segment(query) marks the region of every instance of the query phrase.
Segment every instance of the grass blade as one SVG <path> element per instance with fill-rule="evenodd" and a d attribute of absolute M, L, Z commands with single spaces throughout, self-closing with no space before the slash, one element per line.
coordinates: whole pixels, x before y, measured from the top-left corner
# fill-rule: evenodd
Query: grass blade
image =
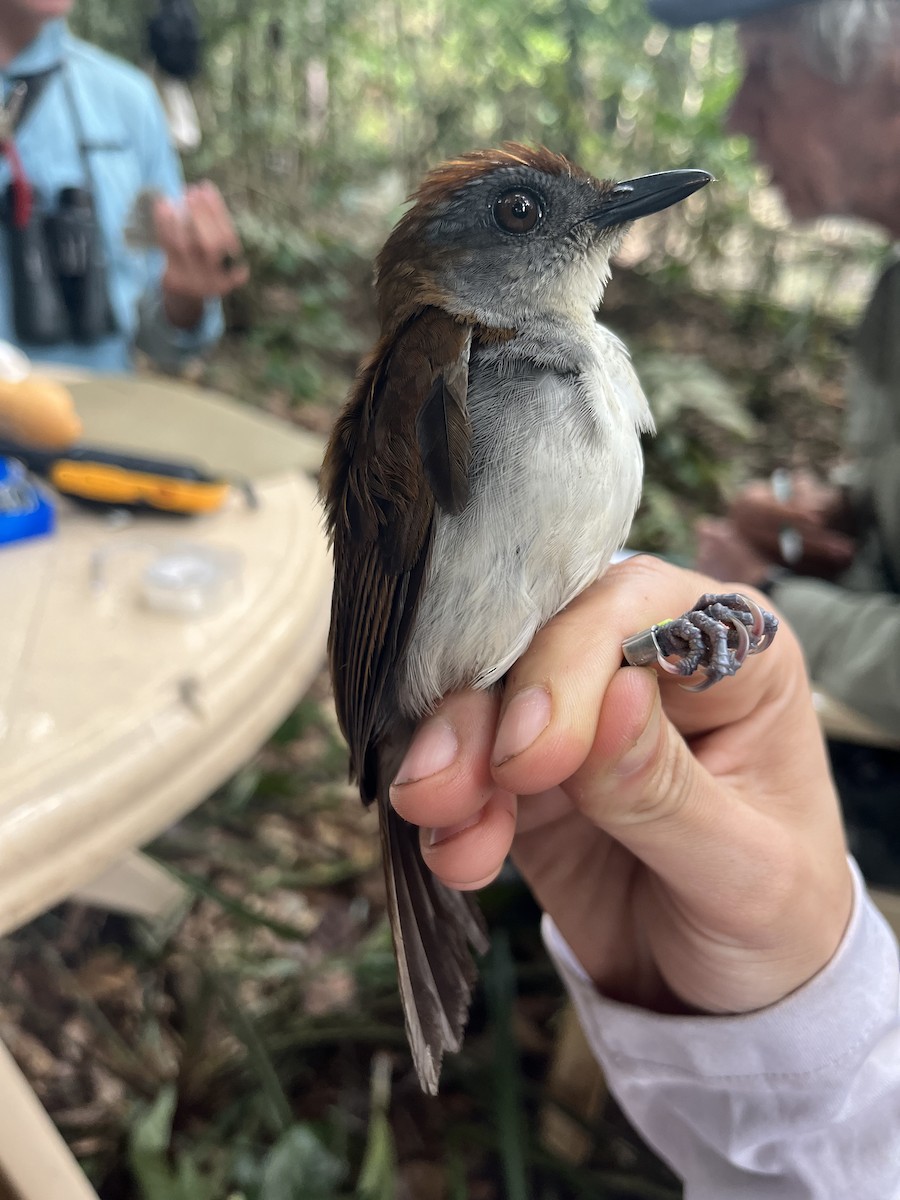
<path fill-rule="evenodd" d="M 527 1144 L 526 1118 L 523 1106 L 521 1073 L 514 1033 L 515 972 L 507 934 L 501 929 L 492 934 L 492 947 L 486 961 L 485 984 L 493 1034 L 497 1137 L 505 1181 L 505 1200 L 530 1200 L 525 1148 Z"/>

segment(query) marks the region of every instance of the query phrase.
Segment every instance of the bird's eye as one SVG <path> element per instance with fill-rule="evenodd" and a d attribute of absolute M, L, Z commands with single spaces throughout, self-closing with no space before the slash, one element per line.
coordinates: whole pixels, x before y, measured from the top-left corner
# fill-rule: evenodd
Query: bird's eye
<path fill-rule="evenodd" d="M 536 226 L 542 215 L 541 199 L 533 192 L 520 188 L 505 192 L 494 201 L 493 208 L 494 217 L 498 225 L 505 231 L 516 234 L 528 233 Z"/>

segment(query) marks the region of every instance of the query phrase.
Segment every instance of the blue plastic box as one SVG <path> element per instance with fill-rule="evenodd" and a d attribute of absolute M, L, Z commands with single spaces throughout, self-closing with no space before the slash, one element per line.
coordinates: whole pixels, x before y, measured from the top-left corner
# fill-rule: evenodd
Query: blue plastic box
<path fill-rule="evenodd" d="M 54 524 L 54 509 L 46 497 L 31 480 L 22 464 L 13 458 L 0 457 L 0 545 L 53 532 Z"/>

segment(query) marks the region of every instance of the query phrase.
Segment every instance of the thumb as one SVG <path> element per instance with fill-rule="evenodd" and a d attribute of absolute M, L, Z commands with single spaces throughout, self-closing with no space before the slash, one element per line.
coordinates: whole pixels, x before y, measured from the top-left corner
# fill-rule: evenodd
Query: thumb
<path fill-rule="evenodd" d="M 657 674 L 649 668 L 626 667 L 619 670 L 610 682 L 600 710 L 595 737 L 585 761 L 563 786 L 577 807 L 596 824 L 619 837 L 631 827 L 667 821 L 680 811 L 697 782 L 693 777 L 698 765 L 680 735 L 663 715 Z"/>
<path fill-rule="evenodd" d="M 589 819 L 644 862 L 676 894 L 698 911 L 707 910 L 711 896 L 753 894 L 771 873 L 774 837 L 770 818 L 742 800 L 733 789 L 710 774 L 663 712 L 657 676 L 646 668 L 622 668 L 613 678 L 604 697 L 594 742 L 586 760 L 562 786 L 576 807 Z M 734 845 L 741 845 L 740 864 L 735 863 Z"/>

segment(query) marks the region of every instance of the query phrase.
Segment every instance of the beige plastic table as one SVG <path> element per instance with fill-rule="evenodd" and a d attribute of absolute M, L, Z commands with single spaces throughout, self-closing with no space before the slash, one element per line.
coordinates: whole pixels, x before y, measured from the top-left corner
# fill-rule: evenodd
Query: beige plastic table
<path fill-rule="evenodd" d="M 257 749 L 303 693 L 323 660 L 332 576 L 312 481 L 303 473 L 316 467 L 322 452 L 318 440 L 227 398 L 161 379 L 100 379 L 71 384 L 90 441 L 193 458 L 216 470 L 256 479 L 260 505 L 254 510 L 237 497 L 219 514 L 185 520 L 140 516 L 124 524 L 62 504 L 54 537 L 0 547 L 0 933 L 10 931 L 74 892 L 142 912 L 160 903 L 160 872 L 133 852 L 203 799 Z M 6 1050 L 0 1045 L 0 1168 L 25 1200 L 81 1200 L 95 1195 Z M 195 618 L 152 610 L 142 599 L 139 576 L 146 562 L 184 542 L 227 551 L 238 565 L 239 584 L 219 611 Z"/>

